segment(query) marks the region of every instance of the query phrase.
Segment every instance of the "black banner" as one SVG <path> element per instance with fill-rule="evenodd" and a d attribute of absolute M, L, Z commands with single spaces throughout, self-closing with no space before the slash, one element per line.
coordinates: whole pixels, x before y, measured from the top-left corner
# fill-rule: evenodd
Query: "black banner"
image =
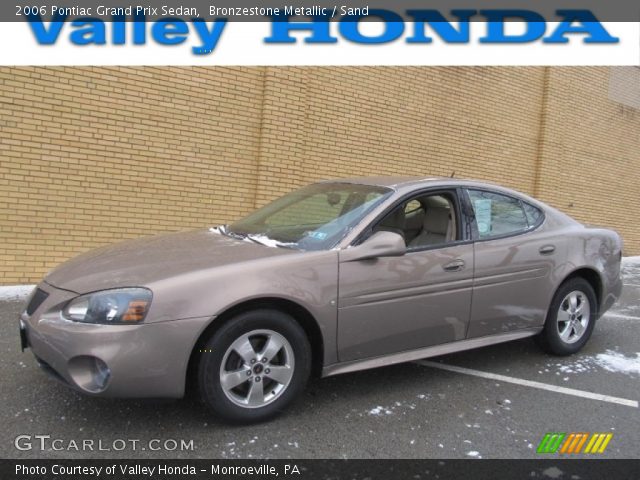
<path fill-rule="evenodd" d="M 471 480 L 522 479 L 637 480 L 640 476 L 640 460 L 578 460 L 556 459 L 528 460 L 120 460 L 6 460 L 0 460 L 0 479 L 7 480 L 41 479 L 46 480 L 87 480 L 91 479 L 136 480 L 146 479 L 163 480 L 174 478 L 200 480 L 223 477 L 268 479 L 273 478 L 316 479 L 351 479 L 390 480 L 395 479 L 412 480 L 435 479 L 442 480 L 467 478 Z"/>

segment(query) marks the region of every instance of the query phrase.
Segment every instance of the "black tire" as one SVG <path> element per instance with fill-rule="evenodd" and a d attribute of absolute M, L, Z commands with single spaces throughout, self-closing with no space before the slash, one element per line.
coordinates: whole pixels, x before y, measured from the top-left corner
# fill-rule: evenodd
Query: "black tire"
<path fill-rule="evenodd" d="M 597 299 L 593 289 L 589 283 L 584 279 L 580 277 L 575 277 L 564 282 L 557 290 L 552 300 L 546 319 L 544 329 L 537 337 L 538 344 L 549 353 L 560 356 L 567 356 L 578 352 L 586 344 L 590 337 L 594 328 L 598 310 Z M 568 296 L 574 292 L 579 292 L 583 294 L 589 302 L 588 305 L 589 316 L 587 325 L 584 328 L 582 335 L 571 343 L 565 341 L 561 335 L 560 330 L 570 324 L 566 322 L 559 323 L 559 316 L 561 307 L 563 307 L 563 312 L 568 304 L 564 303 Z M 581 315 L 577 315 L 576 321 L 579 321 Z"/>
<path fill-rule="evenodd" d="M 290 403 L 303 391 L 311 371 L 311 348 L 307 337 L 301 326 L 289 315 L 281 311 L 266 309 L 259 309 L 241 313 L 227 322 L 208 339 L 198 353 L 200 357 L 198 366 L 197 379 L 200 397 L 208 408 L 222 419 L 232 423 L 254 423 L 268 420 L 283 412 Z M 293 356 L 293 372 L 286 386 L 282 387 L 264 373 L 271 363 L 264 363 L 264 370 L 254 371 L 260 367 L 260 357 L 251 368 L 251 377 L 234 390 L 223 389 L 221 382 L 223 371 L 227 373 L 228 363 L 235 360 L 237 367 L 232 367 L 228 370 L 244 369 L 249 363 L 244 361 L 230 346 L 255 331 L 263 332 L 268 331 L 281 335 L 288 343 L 287 350 L 283 349 L 273 358 L 275 362 L 279 356 Z M 247 390 L 247 401 L 251 400 L 249 390 L 255 386 L 270 390 L 273 385 L 282 390 L 277 393 L 262 390 L 264 399 L 269 395 L 276 396 L 270 402 L 260 406 L 242 406 L 238 404 L 235 392 L 242 389 Z M 260 341 L 260 335 L 250 337 L 252 343 Z M 266 334 L 264 348 L 270 337 Z M 256 380 L 263 385 L 252 385 Z M 256 344 L 255 350 L 260 350 L 261 346 Z M 222 371 L 223 360 L 227 363 Z"/>

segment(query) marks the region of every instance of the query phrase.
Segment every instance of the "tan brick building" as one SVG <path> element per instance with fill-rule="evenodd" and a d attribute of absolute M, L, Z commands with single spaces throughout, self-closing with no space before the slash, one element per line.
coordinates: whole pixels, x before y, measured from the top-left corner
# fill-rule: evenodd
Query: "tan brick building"
<path fill-rule="evenodd" d="M 640 68 L 369 68 L 254 68 L 0 68 L 0 284 L 34 283 L 53 266 L 82 251 L 122 239 L 168 231 L 197 228 L 230 221 L 279 194 L 316 179 L 377 174 L 451 175 L 495 181 L 529 193 L 585 222 L 613 227 L 623 235 L 627 254 L 640 254 L 640 214 L 638 180 L 640 176 Z"/>

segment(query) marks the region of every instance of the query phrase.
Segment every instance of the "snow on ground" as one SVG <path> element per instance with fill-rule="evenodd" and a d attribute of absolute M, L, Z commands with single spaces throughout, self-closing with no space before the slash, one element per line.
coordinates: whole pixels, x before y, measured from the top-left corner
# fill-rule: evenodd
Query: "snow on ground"
<path fill-rule="evenodd" d="M 0 301 L 21 301 L 26 299 L 26 298 L 31 292 L 35 287 L 35 285 L 16 285 L 14 286 L 0 286 Z"/>
<path fill-rule="evenodd" d="M 398 414 L 405 415 L 409 411 L 417 409 L 417 404 L 412 402 L 405 402 L 395 401 L 394 405 L 388 406 L 381 406 L 379 405 L 366 411 L 367 415 L 378 416 L 384 416 Z M 418 395 L 418 398 L 429 400 L 429 397 L 424 395 Z"/>
<path fill-rule="evenodd" d="M 575 361 L 563 363 L 547 364 L 548 367 L 557 369 L 556 375 L 565 374 L 578 374 L 590 372 L 598 369 L 602 369 L 614 373 L 621 373 L 629 375 L 640 375 L 640 352 L 627 356 L 620 352 L 608 349 L 606 352 L 591 356 L 582 356 Z M 565 377 L 563 380 L 567 381 L 569 377 Z"/>
<path fill-rule="evenodd" d="M 606 353 L 598 354 L 596 357 L 596 363 L 607 371 L 614 372 L 618 372 L 630 374 L 634 373 L 640 375 L 640 353 L 636 353 L 634 359 L 632 356 L 628 357 L 618 352 L 617 352 L 608 349 Z"/>
<path fill-rule="evenodd" d="M 635 256 L 633 257 L 623 257 L 622 262 L 622 269 L 623 277 L 628 280 L 633 277 L 640 278 L 640 256 Z M 634 283 L 640 283 L 640 282 L 631 282 Z"/>
<path fill-rule="evenodd" d="M 381 414 L 391 415 L 393 412 L 387 408 L 382 406 L 378 406 L 374 408 L 370 410 L 369 410 L 368 414 L 371 415 L 383 415 Z"/>

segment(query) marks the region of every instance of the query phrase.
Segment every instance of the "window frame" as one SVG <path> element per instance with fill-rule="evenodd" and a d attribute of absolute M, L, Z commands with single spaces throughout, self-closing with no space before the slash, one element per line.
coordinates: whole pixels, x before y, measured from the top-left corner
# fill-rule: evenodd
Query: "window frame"
<path fill-rule="evenodd" d="M 546 214 L 543 208 L 541 208 L 517 196 L 497 190 L 483 187 L 467 186 L 462 189 L 463 201 L 467 210 L 471 217 L 471 226 L 474 242 L 483 242 L 509 238 L 522 235 L 536 230 L 546 221 Z M 485 192 L 509 198 L 518 202 L 528 225 L 526 229 L 520 230 L 510 233 L 481 238 L 476 220 L 475 213 L 469 192 L 471 190 Z M 529 219 L 524 208 L 525 203 L 541 211 L 540 217 L 534 225 L 530 224 Z"/>
<path fill-rule="evenodd" d="M 453 200 L 456 225 L 456 231 L 460 238 L 454 241 L 436 245 L 428 245 L 420 247 L 411 247 L 407 246 L 406 254 L 410 254 L 468 244 L 473 243 L 474 239 L 472 238 L 473 232 L 470 222 L 473 218 L 469 217 L 468 212 L 463 206 L 462 196 L 462 187 L 429 187 L 409 192 L 396 200 L 379 214 L 365 227 L 361 231 L 355 239 L 350 244 L 347 248 L 359 245 L 371 237 L 375 228 L 386 216 L 390 214 L 400 205 L 423 196 L 440 195 L 448 195 Z"/>

